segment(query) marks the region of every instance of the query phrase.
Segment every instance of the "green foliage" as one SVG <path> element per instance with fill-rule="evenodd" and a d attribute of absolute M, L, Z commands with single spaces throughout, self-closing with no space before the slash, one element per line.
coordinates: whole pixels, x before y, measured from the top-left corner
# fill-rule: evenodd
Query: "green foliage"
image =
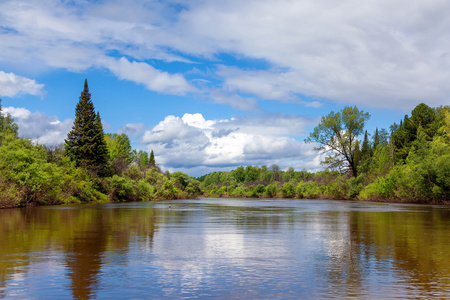
<path fill-rule="evenodd" d="M 140 200 L 145 201 L 152 201 L 156 199 L 156 188 L 153 186 L 147 181 L 143 179 L 142 179 L 137 182 L 137 195 Z"/>
<path fill-rule="evenodd" d="M 413 143 L 416 139 L 419 128 L 421 128 L 426 137 L 429 141 L 437 134 L 439 125 L 438 118 L 434 109 L 422 103 L 415 107 L 411 114 L 410 118 L 406 115 L 403 121 L 398 128 L 392 135 L 393 143 L 395 147 L 395 159 L 400 162 L 404 161 L 409 154 Z"/>
<path fill-rule="evenodd" d="M 119 134 L 113 133 L 115 134 L 108 133 L 105 137 L 106 142 L 108 149 L 109 156 L 112 161 L 118 158 L 122 158 L 130 164 L 132 160 L 132 149 L 130 141 L 127 135 L 123 133 Z"/>
<path fill-rule="evenodd" d="M 342 178 L 339 180 L 332 181 L 327 184 L 324 193 L 329 197 L 327 198 L 338 199 L 345 199 L 348 192 L 346 183 Z"/>
<path fill-rule="evenodd" d="M 150 201 L 162 199 L 192 198 L 201 195 L 219 197 L 274 197 L 319 199 L 367 199 L 372 200 L 438 203 L 450 200 L 450 107 L 431 108 L 421 104 L 412 112 L 411 119 L 407 115 L 400 123 L 391 126 L 392 135 L 389 139 L 385 129 L 376 130 L 371 148 L 366 130 L 361 147 L 357 137 L 369 115 L 349 106 L 336 114 L 332 113 L 322 119 L 321 123 L 310 136 L 310 142 L 314 138 L 330 142 L 348 152 L 359 174 L 355 178 L 355 172 L 342 173 L 337 170 L 326 169 L 315 174 L 304 171 L 297 172 L 292 167 L 285 171 L 281 170 L 278 165 L 266 166 L 241 166 L 230 172 L 214 172 L 195 179 L 181 172 L 164 173 L 155 165 L 153 150 L 150 155 L 143 151 L 132 151 L 127 135 L 108 134 L 105 141 L 99 114 L 95 114 L 86 84 L 79 103 L 84 101 L 88 109 L 77 106 L 80 112 L 91 111 L 94 119 L 92 130 L 98 133 L 91 138 L 96 142 L 87 147 L 95 154 L 90 157 L 96 161 L 94 172 L 92 168 L 81 168 L 82 164 L 73 159 L 73 155 L 82 148 L 70 148 L 67 142 L 65 149 L 32 145 L 30 141 L 17 137 L 17 126 L 9 116 L 0 113 L 0 207 L 8 207 L 47 204 L 100 202 L 115 201 Z M 112 171 L 108 177 L 98 167 L 102 158 L 108 158 Z M 330 155 L 325 162 L 334 163 L 342 159 L 346 160 L 345 155 Z M 75 121 L 71 134 L 78 128 Z M 330 145 L 322 143 L 322 148 Z M 105 142 L 102 147 L 101 137 Z"/>
<path fill-rule="evenodd" d="M 149 157 L 149 165 L 152 166 L 156 166 L 156 163 L 154 153 L 152 149 Z"/>
<path fill-rule="evenodd" d="M 363 188 L 364 178 L 365 175 L 361 175 L 361 174 L 356 178 L 354 178 L 354 177 L 347 180 L 348 190 L 347 197 L 352 199 L 357 197 L 359 195 Z"/>
<path fill-rule="evenodd" d="M 89 185 L 80 187 L 85 181 L 71 164 L 67 161 L 62 161 L 58 164 L 47 162 L 47 154 L 44 147 L 37 146 L 33 146 L 29 140 L 17 138 L 8 140 L 0 146 L 0 184 L 5 191 L 9 195 L 15 194 L 17 198 L 13 206 L 21 206 L 41 204 L 58 204 L 67 202 L 69 198 L 78 198 L 82 194 L 79 190 L 83 189 L 88 193 L 93 192 Z"/>
<path fill-rule="evenodd" d="M 321 197 L 322 193 L 322 191 L 319 185 L 316 181 L 311 181 L 305 182 L 301 181 L 296 187 L 296 194 L 297 194 L 299 198 L 316 199 Z"/>
<path fill-rule="evenodd" d="M 281 189 L 282 194 L 284 198 L 291 198 L 295 197 L 295 187 L 293 183 L 291 182 L 288 182 L 284 183 Z"/>
<path fill-rule="evenodd" d="M 265 191 L 265 195 L 270 198 L 274 198 L 277 195 L 278 191 L 277 182 L 274 182 L 266 186 Z"/>
<path fill-rule="evenodd" d="M 261 184 L 259 184 L 254 188 L 254 192 L 256 193 L 256 195 L 260 196 L 258 195 L 263 195 L 265 191 L 265 186 Z"/>
<path fill-rule="evenodd" d="M 330 152 L 323 163 L 334 169 L 348 169 L 355 178 L 357 175 L 357 163 L 355 160 L 355 153 L 358 143 L 357 137 L 363 133 L 365 122 L 369 119 L 370 115 L 361 111 L 356 107 L 351 107 L 347 106 L 339 112 L 335 113 L 332 111 L 327 116 L 323 116 L 319 124 L 305 141 L 308 142 L 317 142 L 320 146 L 315 150 Z"/>
<path fill-rule="evenodd" d="M 377 127 L 373 137 L 373 141 L 372 148 L 375 149 L 376 149 L 379 144 L 380 144 L 380 137 L 379 132 Z"/>
<path fill-rule="evenodd" d="M 392 157 L 389 145 L 378 145 L 372 157 L 371 158 L 370 163 L 368 167 L 368 172 L 373 176 L 383 176 L 388 174 L 393 165 L 393 157 Z"/>
<path fill-rule="evenodd" d="M 124 176 L 136 181 L 144 178 L 145 177 L 144 173 L 140 170 L 138 166 L 134 165 L 130 165 L 123 173 L 123 177 Z"/>
<path fill-rule="evenodd" d="M 399 172 L 400 168 L 396 167 L 387 175 L 383 177 L 377 177 L 375 181 L 364 188 L 360 194 L 361 199 L 366 199 L 377 200 L 383 198 L 388 200 L 395 199 L 395 192 L 397 189 L 397 184 Z"/>
<path fill-rule="evenodd" d="M 14 123 L 14 119 L 8 114 L 4 114 L 2 110 L 2 100 L 0 97 L 0 145 L 1 145 L 4 139 L 9 137 L 10 138 L 17 138 L 18 128 L 17 124 Z"/>
<path fill-rule="evenodd" d="M 140 170 L 144 170 L 154 165 L 155 164 L 152 165 L 150 162 L 149 156 L 148 156 L 147 152 L 140 150 L 139 151 L 133 150 L 132 154 L 133 160 L 140 169 Z"/>
<path fill-rule="evenodd" d="M 117 175 L 113 175 L 112 177 L 108 178 L 109 188 L 109 194 L 108 192 L 109 198 L 113 201 L 137 201 L 137 196 L 136 189 L 134 185 L 135 181 L 130 178 L 126 177 L 121 177 Z"/>
<path fill-rule="evenodd" d="M 441 137 L 435 137 L 432 141 L 428 141 L 427 133 L 419 127 L 417 134 L 417 139 L 412 143 L 410 152 L 407 158 L 403 164 L 398 164 L 385 176 L 378 176 L 374 182 L 365 187 L 360 196 L 364 199 L 391 199 L 412 202 L 434 202 L 438 203 L 450 199 L 450 147 Z"/>
<path fill-rule="evenodd" d="M 246 174 L 244 167 L 241 166 L 231 172 L 233 176 L 237 183 L 241 183 L 245 182 Z"/>
<path fill-rule="evenodd" d="M 74 124 L 65 141 L 66 155 L 76 162 L 77 166 L 82 166 L 97 174 L 103 175 L 105 169 L 107 160 L 107 149 L 102 126 L 99 114 L 95 114 L 94 106 L 91 100 L 91 95 L 88 87 L 87 80 L 85 80 L 84 89 L 81 94 L 79 101 L 76 107 Z"/>
<path fill-rule="evenodd" d="M 175 186 L 172 181 L 168 179 L 165 176 L 164 181 L 162 187 L 163 188 L 158 190 L 160 196 L 161 196 L 166 199 L 176 199 L 179 192 L 175 187 Z"/>
<path fill-rule="evenodd" d="M 175 172 L 171 174 L 171 179 L 177 189 L 184 190 L 187 186 L 189 182 L 189 180 L 188 175 L 181 172 Z"/>
<path fill-rule="evenodd" d="M 94 160 L 94 164 L 98 175 L 102 176 L 106 175 L 106 168 L 108 161 L 108 149 L 106 144 L 105 137 L 101 120 L 99 112 L 97 112 L 94 124 L 95 128 L 95 133 L 93 141 L 94 145 L 93 149 L 94 155 L 93 154 Z"/>
<path fill-rule="evenodd" d="M 188 197 L 194 197 L 201 194 L 200 182 L 192 178 L 190 178 L 189 182 L 186 187 L 185 189 L 185 193 L 186 191 Z"/>

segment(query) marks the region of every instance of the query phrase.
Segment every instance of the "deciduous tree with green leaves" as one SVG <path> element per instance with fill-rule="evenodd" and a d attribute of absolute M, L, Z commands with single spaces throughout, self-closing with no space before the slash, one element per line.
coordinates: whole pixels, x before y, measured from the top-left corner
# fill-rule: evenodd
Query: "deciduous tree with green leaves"
<path fill-rule="evenodd" d="M 3 138 L 5 134 L 10 134 L 15 137 L 17 137 L 18 133 L 18 128 L 17 124 L 14 123 L 14 119 L 8 114 L 3 112 L 2 109 L 2 100 L 0 97 L 0 145 Z"/>
<path fill-rule="evenodd" d="M 365 122 L 370 118 L 369 114 L 359 110 L 356 106 L 352 107 L 348 106 L 336 113 L 332 111 L 327 116 L 323 116 L 318 126 L 316 126 L 305 142 L 315 142 L 320 145 L 314 149 L 330 153 L 322 163 L 329 166 L 331 168 L 348 169 L 354 177 L 357 177 L 357 156 L 355 160 L 355 154 L 359 149 L 359 144 L 357 137 L 363 133 Z"/>

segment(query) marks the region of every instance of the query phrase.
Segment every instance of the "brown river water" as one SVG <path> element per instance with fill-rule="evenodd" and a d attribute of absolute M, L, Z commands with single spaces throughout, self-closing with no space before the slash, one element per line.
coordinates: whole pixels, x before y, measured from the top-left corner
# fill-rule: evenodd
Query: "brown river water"
<path fill-rule="evenodd" d="M 191 200 L 75 206 L 58 206 L 0 210 L 0 299 L 321 299 L 325 298 L 350 299 L 437 299 L 450 298 L 450 207 L 334 201 L 278 199 L 221 199 L 202 198 Z"/>

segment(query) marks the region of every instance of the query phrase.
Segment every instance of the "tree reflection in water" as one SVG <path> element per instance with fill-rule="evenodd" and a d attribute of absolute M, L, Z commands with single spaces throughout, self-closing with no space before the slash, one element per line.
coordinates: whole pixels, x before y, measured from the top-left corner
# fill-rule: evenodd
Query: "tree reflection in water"
<path fill-rule="evenodd" d="M 388 296 L 420 298 L 441 297 L 450 293 L 450 236 L 450 211 L 447 207 L 380 204 L 359 204 L 343 201 L 200 199 L 173 203 L 170 210 L 167 203 L 133 203 L 72 207 L 46 207 L 0 210 L 0 298 L 44 298 L 48 295 L 66 297 L 70 294 L 74 299 L 105 298 L 105 295 L 141 298 L 150 291 L 155 297 L 172 298 L 202 295 L 223 298 L 241 295 L 275 298 L 284 296 L 313 297 L 384 298 Z M 127 294 L 130 289 L 136 294 Z"/>

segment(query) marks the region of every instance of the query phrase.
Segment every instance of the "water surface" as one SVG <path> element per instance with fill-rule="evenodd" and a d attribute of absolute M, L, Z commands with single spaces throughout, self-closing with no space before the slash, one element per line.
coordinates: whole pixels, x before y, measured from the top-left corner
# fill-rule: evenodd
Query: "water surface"
<path fill-rule="evenodd" d="M 406 298 L 445 298 L 450 296 L 450 208 L 443 206 L 428 206 L 362 203 L 350 201 L 221 199 L 204 198 L 192 200 L 170 202 L 133 203 L 81 206 L 63 206 L 0 210 L 0 298 L 46 299 L 51 298 L 96 299 L 135 299 L 188 298 L 212 299 L 237 298 L 292 299 L 349 298 L 361 299 Z"/>

